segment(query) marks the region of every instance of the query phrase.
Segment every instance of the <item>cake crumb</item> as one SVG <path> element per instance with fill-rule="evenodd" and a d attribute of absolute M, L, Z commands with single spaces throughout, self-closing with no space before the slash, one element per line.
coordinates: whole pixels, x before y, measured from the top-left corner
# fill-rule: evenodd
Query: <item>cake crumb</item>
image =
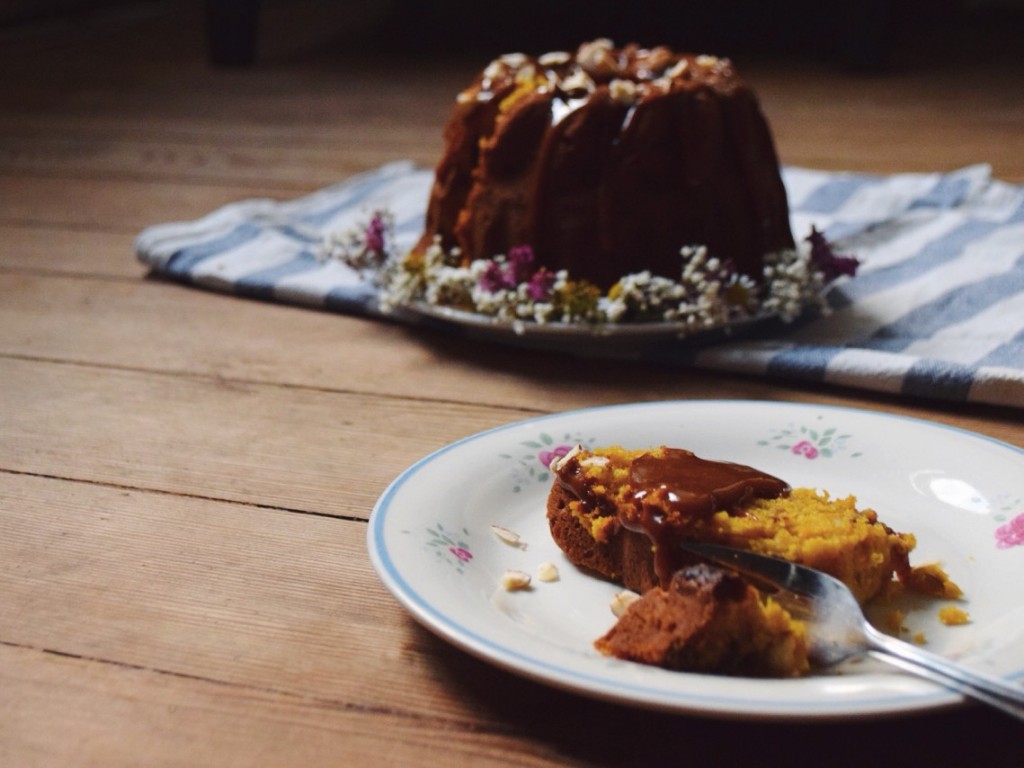
<path fill-rule="evenodd" d="M 941 567 L 936 563 L 931 563 L 912 568 L 907 580 L 907 586 L 914 591 L 932 597 L 950 599 L 955 599 L 961 597 L 963 593 L 960 587 L 954 583 Z"/>
<path fill-rule="evenodd" d="M 916 644 L 921 645 L 926 645 L 926 638 L 924 632 L 918 632 L 913 635 L 913 640 Z"/>
<path fill-rule="evenodd" d="M 938 613 L 940 621 L 947 626 L 955 626 L 967 624 L 970 620 L 968 613 L 957 606 L 949 605 L 941 608 Z"/>

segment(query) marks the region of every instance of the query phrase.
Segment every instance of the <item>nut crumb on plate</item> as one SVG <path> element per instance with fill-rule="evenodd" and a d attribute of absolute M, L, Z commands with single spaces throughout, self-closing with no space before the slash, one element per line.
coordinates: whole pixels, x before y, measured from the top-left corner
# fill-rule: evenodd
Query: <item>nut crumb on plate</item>
<path fill-rule="evenodd" d="M 503 574 L 501 580 L 502 587 L 507 591 L 512 591 L 527 589 L 532 581 L 530 575 L 522 571 L 513 569 L 508 569 Z"/>

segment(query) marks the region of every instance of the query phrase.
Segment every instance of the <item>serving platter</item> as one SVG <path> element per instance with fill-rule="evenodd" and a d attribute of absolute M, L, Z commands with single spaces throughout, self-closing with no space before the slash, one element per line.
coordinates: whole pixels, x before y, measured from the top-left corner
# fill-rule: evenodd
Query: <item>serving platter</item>
<path fill-rule="evenodd" d="M 685 322 L 664 321 L 603 323 L 579 322 L 537 322 L 530 320 L 506 320 L 449 306 L 433 305 L 423 301 L 411 301 L 393 310 L 395 314 L 411 322 L 482 341 L 534 349 L 541 349 L 604 358 L 637 358 L 664 354 L 671 351 L 748 338 L 755 334 L 777 336 L 797 321 L 784 322 L 775 313 L 764 313 L 740 318 L 710 327 L 695 327 Z"/>

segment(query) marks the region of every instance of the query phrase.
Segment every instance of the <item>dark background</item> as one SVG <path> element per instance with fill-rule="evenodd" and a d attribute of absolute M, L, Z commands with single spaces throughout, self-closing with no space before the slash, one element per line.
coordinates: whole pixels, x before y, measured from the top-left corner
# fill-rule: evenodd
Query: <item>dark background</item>
<path fill-rule="evenodd" d="M 513 50 L 531 53 L 575 48 L 581 40 L 602 36 L 649 45 L 665 44 L 681 49 L 732 57 L 782 59 L 866 73 L 881 73 L 926 64 L 948 53 L 958 57 L 967 51 L 1004 66 L 1017 66 L 1024 29 L 1024 0 L 724 0 L 696 2 L 681 0 L 521 0 L 498 2 L 483 0 L 382 0 L 23 0 L 0 0 L 0 33 L 27 28 L 43 30 L 49 25 L 86 24 L 99 14 L 135 13 L 175 4 L 193 6 L 207 17 L 211 61 L 222 66 L 248 66 L 268 61 L 282 49 L 281 36 L 302 42 L 290 52 L 310 53 L 333 46 L 406 56 L 486 57 Z"/>

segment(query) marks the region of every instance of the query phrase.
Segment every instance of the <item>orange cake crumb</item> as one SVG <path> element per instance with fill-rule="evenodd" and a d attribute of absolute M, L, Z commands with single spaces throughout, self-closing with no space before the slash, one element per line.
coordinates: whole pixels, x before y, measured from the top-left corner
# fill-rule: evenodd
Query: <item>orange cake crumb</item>
<path fill-rule="evenodd" d="M 963 593 L 960 587 L 954 583 L 941 567 L 935 563 L 931 563 L 912 568 L 907 578 L 907 586 L 914 591 L 927 596 L 948 599 L 955 599 L 961 597 Z"/>
<path fill-rule="evenodd" d="M 966 624 L 970 621 L 968 613 L 957 606 L 949 605 L 942 607 L 939 611 L 939 617 L 943 624 L 950 626 L 954 626 Z"/>

